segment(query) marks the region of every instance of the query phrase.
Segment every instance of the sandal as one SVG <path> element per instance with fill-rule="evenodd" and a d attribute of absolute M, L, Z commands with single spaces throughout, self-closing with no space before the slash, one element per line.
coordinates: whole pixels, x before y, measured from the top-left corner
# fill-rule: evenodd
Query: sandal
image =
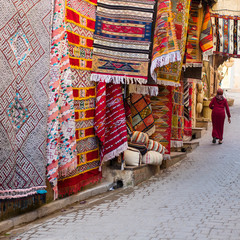
<path fill-rule="evenodd" d="M 212 143 L 216 143 L 216 138 L 214 137 L 212 141 Z"/>
<path fill-rule="evenodd" d="M 222 144 L 222 140 L 219 140 L 219 144 Z"/>

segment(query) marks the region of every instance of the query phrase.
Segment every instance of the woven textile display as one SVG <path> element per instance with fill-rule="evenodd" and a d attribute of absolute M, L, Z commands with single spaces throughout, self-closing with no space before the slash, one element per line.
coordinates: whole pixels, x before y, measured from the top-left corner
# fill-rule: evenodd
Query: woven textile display
<path fill-rule="evenodd" d="M 159 92 L 158 96 L 154 97 L 151 98 L 152 107 L 154 120 L 155 120 L 155 133 L 150 138 L 162 144 L 166 149 L 165 155 L 166 154 L 170 154 L 170 141 L 171 135 L 172 113 L 172 95 L 173 87 L 169 86 L 159 86 Z"/>
<path fill-rule="evenodd" d="M 189 83 L 187 79 L 184 79 L 183 87 L 184 87 L 183 93 L 184 103 L 184 118 L 188 120 L 190 119 L 189 113 L 190 105 L 189 87 L 190 87 Z"/>
<path fill-rule="evenodd" d="M 101 178 L 101 174 L 98 170 L 100 162 L 98 141 L 94 131 L 95 102 L 96 100 L 96 90 L 95 83 L 91 82 L 90 78 L 92 67 L 93 35 L 95 27 L 96 9 L 96 0 L 87 1 L 81 0 L 66 0 L 66 23 L 68 44 L 73 86 L 74 106 L 76 123 L 76 127 L 75 131 L 77 143 L 77 168 L 70 174 L 60 179 L 58 183 L 59 195 L 61 197 L 75 193 L 81 190 L 81 188 L 91 183 L 98 182 Z"/>
<path fill-rule="evenodd" d="M 124 99 L 124 106 L 126 118 L 126 122 L 128 137 L 131 138 L 133 134 L 134 130 L 133 128 L 132 119 L 131 108 L 127 100 L 128 99 Z"/>
<path fill-rule="evenodd" d="M 189 21 L 187 34 L 188 34 L 187 38 L 186 49 L 186 61 L 185 66 L 188 67 L 201 67 L 202 65 L 202 54 L 200 49 L 199 42 L 201 32 L 203 17 L 203 8 L 198 8 L 199 2 L 197 1 L 192 1 L 191 4 L 189 16 Z"/>
<path fill-rule="evenodd" d="M 184 80 L 184 140 L 191 140 L 192 138 L 192 83 L 186 80 Z"/>
<path fill-rule="evenodd" d="M 212 55 L 213 53 L 213 36 L 211 19 L 211 15 L 209 10 L 209 6 L 207 6 L 207 7 L 204 18 L 203 22 L 202 27 L 200 38 L 200 43 L 199 41 L 200 47 L 201 48 L 203 55 L 203 59 L 205 56 Z"/>
<path fill-rule="evenodd" d="M 212 14 L 211 17 L 212 24 L 213 30 L 213 53 L 222 55 L 235 57 L 238 58 L 240 57 L 240 44 L 239 40 L 240 36 L 240 32 L 239 28 L 240 24 L 240 17 L 228 16 L 221 15 L 217 14 Z"/>
<path fill-rule="evenodd" d="M 157 15 L 155 25 L 154 37 L 153 46 L 153 50 L 151 68 L 151 74 L 154 80 L 157 80 L 157 75 L 156 71 L 158 67 L 161 67 L 168 64 L 172 62 L 180 61 L 181 59 L 180 53 L 178 45 L 176 36 L 176 32 L 172 17 L 171 4 L 171 0 L 159 0 L 157 8 Z"/>
<path fill-rule="evenodd" d="M 132 136 L 131 138 L 131 142 L 139 143 L 143 143 L 143 144 L 147 145 L 148 141 L 149 141 L 149 137 L 148 134 L 142 132 L 136 131 L 134 131 Z"/>
<path fill-rule="evenodd" d="M 170 63 L 164 66 L 157 69 L 157 83 L 166 85 L 175 86 L 175 87 L 180 85 L 179 83 L 182 69 L 182 65 L 185 52 L 185 48 L 187 35 L 188 22 L 189 16 L 190 0 L 172 0 L 171 3 L 171 7 L 173 15 L 173 21 L 175 26 L 178 45 L 180 52 L 181 57 L 181 61 L 174 62 L 170 62 Z"/>
<path fill-rule="evenodd" d="M 54 192 L 54 200 L 58 197 L 57 181 L 59 177 L 68 175 L 71 171 L 75 169 L 77 165 L 75 129 L 73 95 L 71 75 L 70 65 L 68 53 L 67 38 L 65 24 L 65 4 L 64 0 L 56 0 L 54 7 L 54 16 L 52 26 L 51 53 L 51 58 L 50 76 L 49 89 L 48 126 L 47 132 L 48 134 L 47 143 L 47 177 L 53 188 Z"/>
<path fill-rule="evenodd" d="M 123 83 L 140 83 L 138 84 L 147 83 L 148 68 L 149 62 L 149 51 L 151 38 L 152 20 L 155 0 L 125 0 L 121 1 L 99 0 L 98 2 L 96 22 L 96 28 L 94 38 L 93 71 L 91 76 L 91 80 L 99 82 L 98 81 L 112 82 L 116 84 Z"/>
<path fill-rule="evenodd" d="M 144 96 L 140 94 L 131 94 L 130 97 L 131 108 L 132 120 L 133 127 L 135 131 L 145 132 L 146 133 L 150 136 L 154 133 L 155 130 L 154 119 L 152 114 L 151 101 L 149 96 Z"/>
<path fill-rule="evenodd" d="M 105 82 L 99 82 L 97 86 L 96 112 L 95 117 L 95 127 L 96 133 L 101 143 L 101 162 L 107 161 L 112 159 L 117 156 L 122 152 L 126 150 L 128 146 L 127 141 L 127 134 L 126 119 L 123 101 L 122 93 L 122 89 L 120 84 L 114 84 L 110 83 L 106 84 Z"/>
<path fill-rule="evenodd" d="M 183 85 L 183 81 L 181 81 L 181 86 L 174 88 L 173 93 L 173 100 L 172 115 L 172 119 L 171 138 L 171 147 L 181 147 L 183 144 L 184 123 L 184 110 Z"/>
<path fill-rule="evenodd" d="M 26 1 L 0 0 L 1 11 L 0 18 L 0 70 L 1 74 L 0 83 L 0 147 L 0 153 L 1 157 L 0 164 L 0 199 L 20 198 L 31 195 L 36 194 L 38 190 L 42 190 L 45 188 L 46 158 L 47 118 L 48 92 L 50 52 L 50 31 L 51 33 L 50 21 L 52 14 L 51 0 Z"/>
<path fill-rule="evenodd" d="M 148 83 L 146 84 L 129 84 L 129 93 L 133 93 L 152 96 L 157 96 L 158 94 L 158 86 L 155 82 L 151 82 L 150 84 L 150 80 L 154 81 L 152 79 L 148 78 Z"/>

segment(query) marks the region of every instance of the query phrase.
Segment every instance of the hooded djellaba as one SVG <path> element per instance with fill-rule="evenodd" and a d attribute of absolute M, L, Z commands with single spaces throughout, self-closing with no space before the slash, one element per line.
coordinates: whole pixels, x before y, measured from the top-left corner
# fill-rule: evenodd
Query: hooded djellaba
<path fill-rule="evenodd" d="M 225 111 L 226 111 L 228 118 L 228 122 L 231 123 L 231 116 L 229 108 L 227 101 L 223 96 L 223 91 L 220 87 L 217 91 L 217 95 L 212 99 L 209 105 L 209 108 L 212 109 L 212 127 L 213 125 L 212 132 L 213 141 L 211 142 L 216 143 L 217 138 L 219 140 L 219 144 L 222 144 L 223 136 L 224 125 L 225 117 Z"/>

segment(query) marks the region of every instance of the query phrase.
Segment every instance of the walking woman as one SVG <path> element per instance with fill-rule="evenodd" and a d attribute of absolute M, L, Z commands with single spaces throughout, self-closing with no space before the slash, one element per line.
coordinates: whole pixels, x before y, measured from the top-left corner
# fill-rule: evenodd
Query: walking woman
<path fill-rule="evenodd" d="M 215 143 L 216 143 L 216 139 L 219 139 L 219 144 L 222 144 L 223 136 L 224 125 L 225 117 L 225 109 L 228 117 L 228 122 L 231 123 L 231 117 L 228 104 L 226 99 L 223 96 L 223 91 L 220 87 L 217 91 L 217 95 L 213 98 L 209 105 L 209 108 L 212 109 L 212 127 L 213 125 L 212 134 L 213 139 L 212 142 Z"/>

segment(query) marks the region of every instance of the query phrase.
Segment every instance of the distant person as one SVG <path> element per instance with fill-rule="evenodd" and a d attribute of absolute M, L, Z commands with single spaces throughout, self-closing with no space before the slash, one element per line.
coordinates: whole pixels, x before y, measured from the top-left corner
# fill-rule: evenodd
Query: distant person
<path fill-rule="evenodd" d="M 212 142 L 215 143 L 216 143 L 216 139 L 219 139 L 219 144 L 222 144 L 223 136 L 224 125 L 225 117 L 225 108 L 228 118 L 228 122 L 231 123 L 231 117 L 228 104 L 226 99 L 223 96 L 223 91 L 220 87 L 217 91 L 217 95 L 212 99 L 209 105 L 209 108 L 212 109 L 212 127 L 213 125 L 212 134 L 213 139 Z"/>

